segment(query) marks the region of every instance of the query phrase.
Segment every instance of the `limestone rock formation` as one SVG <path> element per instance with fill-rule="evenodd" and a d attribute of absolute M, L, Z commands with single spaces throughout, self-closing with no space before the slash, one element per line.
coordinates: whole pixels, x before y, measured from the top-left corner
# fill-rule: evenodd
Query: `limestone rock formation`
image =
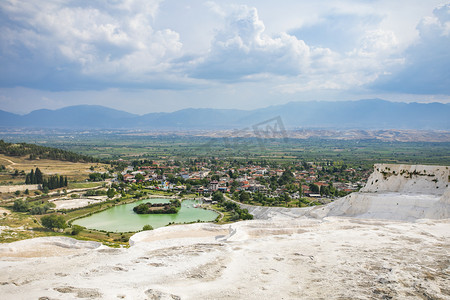
<path fill-rule="evenodd" d="M 367 184 L 358 193 L 353 193 L 326 206 L 314 209 L 310 212 L 311 216 L 322 218 L 328 216 L 339 216 L 382 219 L 412 221 L 419 219 L 442 219 L 450 217 L 449 167 L 443 166 L 408 165 L 376 164 L 373 172 L 369 178 Z"/>

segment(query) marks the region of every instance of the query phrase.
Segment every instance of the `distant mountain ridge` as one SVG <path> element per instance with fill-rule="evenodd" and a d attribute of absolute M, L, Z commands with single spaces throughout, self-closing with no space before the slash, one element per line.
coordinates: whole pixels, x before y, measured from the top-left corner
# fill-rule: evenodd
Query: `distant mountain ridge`
<path fill-rule="evenodd" d="M 379 99 L 329 102 L 325 101 L 291 102 L 286 104 L 247 111 L 243 110 L 231 109 L 188 108 L 170 113 L 150 113 L 141 116 L 102 106 L 92 105 L 85 105 L 71 106 L 55 110 L 40 109 L 22 116 L 0 110 L 0 126 L 8 127 L 78 129 L 104 129 L 193 130 L 242 129 L 278 117 L 283 123 L 284 127 L 289 129 L 300 128 L 362 129 L 417 129 L 450 130 L 450 104 L 436 103 L 413 103 L 391 102 Z"/>

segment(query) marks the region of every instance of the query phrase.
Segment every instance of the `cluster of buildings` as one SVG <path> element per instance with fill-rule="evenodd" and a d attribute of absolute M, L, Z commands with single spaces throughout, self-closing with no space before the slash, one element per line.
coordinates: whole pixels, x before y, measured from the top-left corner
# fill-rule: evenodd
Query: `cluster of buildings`
<path fill-rule="evenodd" d="M 292 175 L 289 185 L 283 185 L 277 184 L 277 180 L 282 176 L 287 168 L 255 165 L 246 165 L 234 166 L 230 164 L 210 164 L 203 162 L 187 165 L 176 164 L 172 161 L 158 163 L 154 162 L 149 166 L 129 166 L 122 174 L 122 180 L 126 182 L 147 182 L 151 189 L 187 191 L 204 194 L 218 191 L 225 192 L 246 191 L 251 193 L 260 192 L 270 197 L 276 197 L 288 192 L 291 198 L 295 199 L 304 196 L 319 197 L 332 186 L 332 191 L 338 191 L 342 194 L 358 190 L 368 178 L 370 171 L 351 168 L 324 167 L 313 163 L 295 165 L 289 168 Z"/>

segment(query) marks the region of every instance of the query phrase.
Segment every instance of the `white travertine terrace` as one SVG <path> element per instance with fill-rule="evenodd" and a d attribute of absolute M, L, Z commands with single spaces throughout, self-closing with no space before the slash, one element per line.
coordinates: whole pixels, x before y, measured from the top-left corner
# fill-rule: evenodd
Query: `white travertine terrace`
<path fill-rule="evenodd" d="M 137 233 L 130 239 L 130 249 L 113 249 L 91 242 L 78 241 L 68 238 L 52 237 L 29 240 L 0 245 L 0 295 L 6 299 L 256 299 L 400 299 L 412 298 L 448 299 L 450 294 L 449 283 L 450 237 L 448 167 L 377 165 L 367 185 L 359 193 L 355 193 L 322 207 L 290 210 L 255 208 L 263 219 L 219 225 L 205 223 L 173 226 Z"/>

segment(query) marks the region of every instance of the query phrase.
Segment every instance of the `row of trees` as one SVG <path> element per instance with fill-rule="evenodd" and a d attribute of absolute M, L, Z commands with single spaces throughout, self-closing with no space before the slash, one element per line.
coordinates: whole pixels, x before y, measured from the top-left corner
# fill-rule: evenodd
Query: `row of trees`
<path fill-rule="evenodd" d="M 42 184 L 44 189 L 46 188 L 50 189 L 50 190 L 68 186 L 68 181 L 66 175 L 65 177 L 61 175 L 60 176 L 56 175 L 53 175 L 48 178 L 49 179 L 44 179 Z"/>
<path fill-rule="evenodd" d="M 42 173 L 39 168 L 34 169 L 36 170 L 31 170 L 31 172 L 26 175 L 26 178 L 25 183 L 28 184 L 42 184 L 43 189 L 47 189 L 46 188 L 50 190 L 68 186 L 68 183 L 67 176 L 57 175 L 52 175 L 48 178 L 44 178 Z"/>
<path fill-rule="evenodd" d="M 98 181 L 102 181 L 109 177 L 110 176 L 106 173 L 101 173 L 96 172 L 89 174 L 89 181 L 97 182 Z"/>
<path fill-rule="evenodd" d="M 42 184 L 43 182 L 43 175 L 39 168 L 36 168 L 34 172 L 34 170 L 30 170 L 32 171 L 26 175 L 25 185 L 26 184 Z"/>

